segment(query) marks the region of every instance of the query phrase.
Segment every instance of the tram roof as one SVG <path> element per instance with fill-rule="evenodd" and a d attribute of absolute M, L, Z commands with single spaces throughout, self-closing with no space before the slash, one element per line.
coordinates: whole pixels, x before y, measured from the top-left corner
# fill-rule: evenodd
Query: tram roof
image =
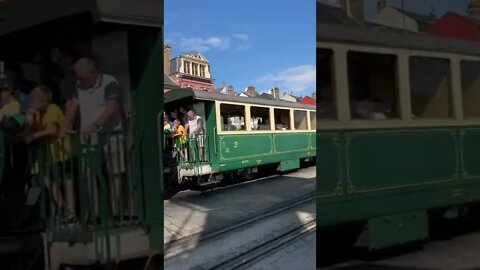
<path fill-rule="evenodd" d="M 480 43 L 449 38 L 445 38 L 384 27 L 374 24 L 366 24 L 366 26 L 351 26 L 321 22 L 317 22 L 317 42 L 338 42 L 352 44 L 376 46 L 396 48 L 416 50 L 433 51 L 437 52 L 452 53 L 480 56 Z"/>
<path fill-rule="evenodd" d="M 224 94 L 205 91 L 200 90 L 184 89 L 176 89 L 168 92 L 164 94 L 164 103 L 167 104 L 171 102 L 182 100 L 193 100 L 216 101 L 223 101 L 241 103 L 254 104 L 270 106 L 274 106 L 294 108 L 302 109 L 315 110 L 315 106 L 311 105 L 278 100 L 271 100 L 260 98 L 244 97 L 228 95 Z"/>
<path fill-rule="evenodd" d="M 63 18 L 81 14 L 90 14 L 92 19 L 99 22 L 105 22 L 147 26 L 154 27 L 162 27 L 163 23 L 163 1 L 154 0 L 69 0 L 12 0 L 0 4 L 0 36 L 26 29 Z"/>

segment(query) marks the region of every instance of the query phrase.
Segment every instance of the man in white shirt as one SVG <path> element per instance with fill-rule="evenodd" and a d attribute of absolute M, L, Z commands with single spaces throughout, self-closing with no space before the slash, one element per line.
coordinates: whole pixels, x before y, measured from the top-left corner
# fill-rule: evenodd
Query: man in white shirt
<path fill-rule="evenodd" d="M 67 126 L 72 128 L 72 124 L 78 111 L 80 115 L 80 130 L 82 137 L 82 144 L 89 144 L 93 146 L 97 144 L 96 140 L 98 134 L 102 133 L 106 135 L 106 140 L 103 146 L 104 154 L 108 171 L 109 183 L 111 195 L 111 202 L 112 212 L 116 215 L 121 214 L 119 208 L 122 191 L 122 185 L 121 181 L 122 175 L 126 170 L 123 142 L 124 144 L 123 133 L 124 129 L 123 125 L 123 114 L 124 110 L 121 89 L 116 79 L 112 76 L 102 73 L 98 70 L 94 61 L 86 58 L 82 58 L 75 63 L 74 68 L 78 83 L 71 98 L 67 103 L 66 114 Z"/>
<path fill-rule="evenodd" d="M 199 149 L 199 156 L 201 160 L 203 160 L 205 156 L 204 155 L 204 124 L 203 120 L 200 116 L 196 115 L 194 111 L 190 110 L 187 114 L 188 120 L 187 130 L 190 138 L 195 138 Z M 191 147 L 192 151 L 196 150 Z"/>

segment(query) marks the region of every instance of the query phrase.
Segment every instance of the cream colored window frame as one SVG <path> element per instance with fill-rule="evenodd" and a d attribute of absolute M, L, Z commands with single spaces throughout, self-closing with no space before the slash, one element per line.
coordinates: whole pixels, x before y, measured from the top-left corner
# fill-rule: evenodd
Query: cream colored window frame
<path fill-rule="evenodd" d="M 325 120 L 317 119 L 317 129 L 356 129 L 379 128 L 424 127 L 465 126 L 469 126 L 480 125 L 480 119 L 465 119 L 463 115 L 463 106 L 462 101 L 460 60 L 480 61 L 480 57 L 453 53 L 434 52 L 418 50 L 412 50 L 340 43 L 332 42 L 317 42 L 317 48 L 328 49 L 333 51 L 333 72 L 335 80 L 334 90 L 337 113 L 337 120 Z M 348 51 L 353 51 L 382 54 L 392 54 L 397 56 L 397 70 L 399 99 L 400 119 L 374 120 L 352 120 L 350 116 L 348 80 L 347 54 Z M 413 56 L 418 57 L 429 57 L 446 59 L 450 60 L 450 73 L 451 83 L 450 92 L 453 109 L 453 118 L 433 119 L 412 119 L 411 106 L 409 67 L 409 58 Z"/>
<path fill-rule="evenodd" d="M 279 133 L 299 133 L 312 131 L 310 127 L 310 121 L 309 124 L 309 130 L 294 130 L 293 114 L 293 110 L 303 110 L 307 111 L 308 122 L 310 118 L 309 112 L 316 110 L 295 109 L 287 107 L 279 106 L 272 106 L 264 105 L 250 104 L 235 102 L 219 101 L 215 101 L 216 117 L 216 124 L 217 134 L 222 135 L 233 134 L 231 135 L 248 134 L 256 134 Z M 245 120 L 246 130 L 238 131 L 222 131 L 222 127 L 220 107 L 221 104 L 237 105 L 245 107 Z M 256 107 L 269 108 L 270 114 L 270 130 L 254 131 L 251 130 L 251 124 L 249 120 L 251 117 L 250 107 Z M 278 109 L 289 110 L 290 116 L 290 124 L 292 128 L 291 130 L 281 131 L 283 130 L 275 130 L 275 126 L 274 109 Z"/>

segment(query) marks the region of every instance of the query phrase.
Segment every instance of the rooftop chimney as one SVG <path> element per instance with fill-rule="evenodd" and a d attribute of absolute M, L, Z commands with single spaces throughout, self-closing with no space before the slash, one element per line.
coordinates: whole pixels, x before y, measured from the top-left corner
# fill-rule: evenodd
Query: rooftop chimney
<path fill-rule="evenodd" d="M 167 44 L 165 44 L 163 48 L 164 64 L 164 74 L 170 75 L 171 72 L 170 69 L 171 49 L 171 46 Z"/>
<path fill-rule="evenodd" d="M 379 0 L 377 3 L 377 14 L 379 14 L 386 6 L 387 5 L 386 0 Z"/>
<path fill-rule="evenodd" d="M 280 89 L 278 87 L 274 87 L 273 89 L 272 87 L 271 93 L 272 91 L 272 95 L 275 99 L 279 99 L 280 97 Z"/>
<path fill-rule="evenodd" d="M 228 88 L 227 93 L 231 95 L 233 95 L 235 92 L 234 87 L 231 85 L 229 85 Z"/>
<path fill-rule="evenodd" d="M 247 91 L 246 91 L 249 96 L 254 97 L 256 96 L 256 91 L 255 87 L 250 85 L 250 86 L 247 87 Z"/>
<path fill-rule="evenodd" d="M 340 0 L 339 2 L 340 6 L 344 9 L 349 17 L 358 22 L 358 23 L 363 25 L 365 20 L 364 13 L 364 1 L 362 0 Z"/>

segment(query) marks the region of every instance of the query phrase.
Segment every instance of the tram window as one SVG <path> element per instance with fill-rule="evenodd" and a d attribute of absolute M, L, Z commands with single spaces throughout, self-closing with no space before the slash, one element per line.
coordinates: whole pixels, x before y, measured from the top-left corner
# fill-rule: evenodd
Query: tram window
<path fill-rule="evenodd" d="M 480 117 L 480 62 L 472 61 L 461 61 L 461 82 L 463 102 L 463 107 L 465 119 L 466 118 Z"/>
<path fill-rule="evenodd" d="M 307 113 L 306 111 L 302 111 L 294 110 L 294 124 L 295 130 L 306 130 L 308 129 L 307 118 Z"/>
<path fill-rule="evenodd" d="M 311 126 L 311 130 L 316 130 L 316 121 L 317 116 L 316 112 L 312 111 L 310 113 L 310 120 Z"/>
<path fill-rule="evenodd" d="M 351 119 L 364 119 L 379 120 L 398 117 L 397 106 L 398 86 L 396 72 L 397 56 L 393 55 L 357 52 L 350 51 L 347 56 L 348 66 L 348 77 L 350 96 Z"/>
<path fill-rule="evenodd" d="M 451 92 L 450 81 L 450 61 L 447 59 L 420 57 L 411 57 L 409 60 L 411 100 L 413 118 L 447 118 L 452 116 Z"/>
<path fill-rule="evenodd" d="M 252 107 L 250 108 L 251 118 L 251 130 L 269 130 L 271 129 L 270 122 L 270 110 L 269 108 L 259 107 Z"/>
<path fill-rule="evenodd" d="M 290 124 L 290 110 L 284 109 L 274 109 L 275 126 L 275 130 L 289 130 L 291 129 Z"/>
<path fill-rule="evenodd" d="M 319 115 L 319 118 L 324 119 L 336 119 L 336 109 L 334 96 L 333 69 L 333 51 L 328 49 L 317 49 L 317 81 L 319 85 L 317 93 L 317 99 Z"/>
<path fill-rule="evenodd" d="M 245 123 L 245 106 L 240 105 L 224 104 L 220 104 L 220 113 L 222 121 L 222 131 L 235 131 L 246 130 Z"/>

